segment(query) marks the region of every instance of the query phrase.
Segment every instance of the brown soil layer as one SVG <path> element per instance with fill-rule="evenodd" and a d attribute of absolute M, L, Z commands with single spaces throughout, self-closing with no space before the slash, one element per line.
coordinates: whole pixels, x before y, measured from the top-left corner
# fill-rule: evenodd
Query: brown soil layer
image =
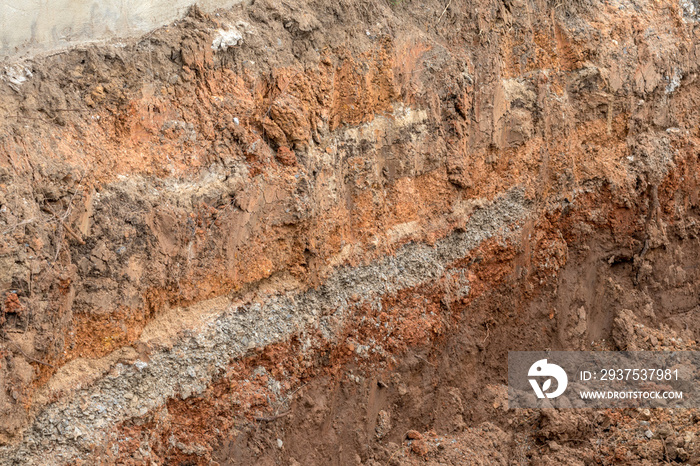
<path fill-rule="evenodd" d="M 626 463 L 691 462 L 700 456 L 695 440 L 697 414 L 685 411 L 508 411 L 505 399 L 506 351 L 521 349 L 696 349 L 697 334 L 698 236 L 698 7 L 695 2 L 389 1 L 257 1 L 209 16 L 194 9 L 183 20 L 128 43 L 92 45 L 11 64 L 0 75 L 0 461 L 37 465 L 50 453 L 57 463 L 208 464 L 385 464 Z M 221 33 L 235 30 L 243 39 L 221 47 Z"/>

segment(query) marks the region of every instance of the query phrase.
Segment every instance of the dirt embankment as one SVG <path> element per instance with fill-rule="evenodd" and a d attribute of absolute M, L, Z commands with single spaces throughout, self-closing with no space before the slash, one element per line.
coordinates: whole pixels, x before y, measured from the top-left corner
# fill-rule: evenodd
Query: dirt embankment
<path fill-rule="evenodd" d="M 183 20 L 125 44 L 96 45 L 6 65 L 0 73 L 0 337 L 0 458 L 7 462 L 40 464 L 48 453 L 58 462 L 184 464 L 272 462 L 309 464 L 406 463 L 422 461 L 543 464 L 684 461 L 697 458 L 693 412 L 508 412 L 504 398 L 508 349 L 694 349 L 697 337 L 698 169 L 698 22 L 694 2 L 402 2 L 357 0 L 337 2 L 255 1 L 208 16 L 195 9 Z"/>

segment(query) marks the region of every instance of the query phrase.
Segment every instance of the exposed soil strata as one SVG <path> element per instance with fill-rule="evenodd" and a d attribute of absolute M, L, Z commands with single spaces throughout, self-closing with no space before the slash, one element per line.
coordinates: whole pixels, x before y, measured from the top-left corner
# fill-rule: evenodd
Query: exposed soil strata
<path fill-rule="evenodd" d="M 698 109 L 696 8 L 686 2 L 474 2 L 257 1 L 209 16 L 194 10 L 181 21 L 123 45 L 91 46 L 11 64 L 24 81 L 0 73 L 0 356 L 0 461 L 40 465 L 50 453 L 56 462 L 186 464 L 269 462 L 399 464 L 420 460 L 489 462 L 482 450 L 493 451 L 493 462 L 649 462 L 696 458 L 693 414 L 644 413 L 649 427 L 669 423 L 675 431 L 645 443 L 636 434 L 639 413 L 514 413 L 504 408 L 505 356 L 508 349 L 606 349 L 695 348 L 697 300 Z"/>
<path fill-rule="evenodd" d="M 601 189 L 603 194 L 584 194 L 572 205 L 553 209 L 540 221 L 502 239 L 490 239 L 445 270 L 443 276 L 392 295 L 372 311 L 356 311 L 357 320 L 338 333 L 340 341 L 332 342 L 320 337 L 321 345 L 305 345 L 299 340 L 258 350 L 230 367 L 225 375 L 202 396 L 170 402 L 156 414 L 124 423 L 112 443 L 122 460 L 135 454 L 157 461 L 206 464 L 213 458 L 224 464 L 279 463 L 321 464 L 332 458 L 339 464 L 413 464 L 429 459 L 449 464 L 502 464 L 538 462 L 552 463 L 609 464 L 624 461 L 633 464 L 655 464 L 666 457 L 685 463 L 700 453 L 695 437 L 700 429 L 693 410 L 647 410 L 546 412 L 506 409 L 507 350 L 535 350 L 545 343 L 551 350 L 591 348 L 627 350 L 697 350 L 696 301 L 698 236 L 695 231 L 686 236 L 677 233 L 698 221 L 697 207 L 675 222 L 674 233 L 641 259 L 651 272 L 641 283 L 627 245 L 640 246 L 645 233 L 642 223 Z M 529 253 L 555 243 L 560 237 L 565 252 L 556 272 L 541 274 L 552 266 L 552 257 Z M 667 441 L 676 449 L 664 454 L 662 441 L 645 438 L 645 432 L 669 429 Z M 469 292 L 454 294 L 455 277 L 469 276 Z M 601 218 L 587 219 L 591 201 L 601 209 Z M 659 280 L 676 280 L 672 286 L 661 286 Z M 667 207 L 674 202 L 666 197 L 659 204 Z M 392 338 L 408 344 L 391 347 Z M 425 432 L 412 439 L 411 429 Z M 601 444 L 588 442 L 599 437 Z"/>
<path fill-rule="evenodd" d="M 44 411 L 35 422 L 33 432 L 25 432 L 26 445 L 33 445 L 32 436 L 44 437 L 44 431 L 58 429 L 56 440 L 69 430 L 74 433 L 65 453 L 58 449 L 54 453 L 70 460 L 83 448 L 101 443 L 106 433 L 101 427 L 117 421 L 143 415 L 174 397 L 186 398 L 203 392 L 212 379 L 225 368 L 229 360 L 242 356 L 246 351 L 287 340 L 293 336 L 303 342 L 311 337 L 306 332 L 322 337 L 321 341 L 308 340 L 306 351 L 321 345 L 337 344 L 337 339 L 343 336 L 342 329 L 354 326 L 353 322 L 360 312 L 352 312 L 356 308 L 380 306 L 385 296 L 442 276 L 446 265 L 466 255 L 470 249 L 526 214 L 521 195 L 514 195 L 514 200 L 506 199 L 476 213 L 465 231 L 453 234 L 432 247 L 419 244 L 406 246 L 396 254 L 370 266 L 343 269 L 329 278 L 322 287 L 300 294 L 273 295 L 263 300 L 244 296 L 249 303 L 234 304 L 220 299 L 199 305 L 215 318 L 210 322 L 196 322 L 193 329 L 177 328 L 177 321 L 169 319 L 166 324 L 171 332 L 187 330 L 184 336 L 174 335 L 179 340 L 161 349 L 164 340 L 158 319 L 153 322 L 154 332 L 147 327 L 137 345 L 151 350 L 139 360 L 136 350 L 123 351 L 117 359 L 111 355 L 85 369 L 81 363 L 68 363 L 49 382 L 49 389 L 59 386 L 63 389 L 78 388 L 86 382 L 86 377 L 106 375 L 104 379 L 93 387 L 73 394 L 68 404 L 56 403 Z M 389 354 L 395 347 L 383 349 L 380 345 L 371 349 Z M 402 345 L 420 342 L 405 338 Z M 194 319 L 199 320 L 207 316 L 197 313 Z M 27 453 L 20 451 L 17 458 L 23 458 Z M 196 313 L 198 308 L 183 311 Z M 101 367 L 103 374 L 94 374 Z"/>

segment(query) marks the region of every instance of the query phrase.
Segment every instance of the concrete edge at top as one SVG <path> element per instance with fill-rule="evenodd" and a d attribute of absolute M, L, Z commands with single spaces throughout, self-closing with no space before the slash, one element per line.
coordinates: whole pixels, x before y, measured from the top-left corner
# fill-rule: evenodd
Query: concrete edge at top
<path fill-rule="evenodd" d="M 184 17 L 192 6 L 196 4 L 203 12 L 211 12 L 241 4 L 246 0 L 41 0 L 1 0 L 0 5 L 0 64 L 30 58 L 36 55 L 60 51 L 82 44 L 132 38 L 142 35 Z"/>

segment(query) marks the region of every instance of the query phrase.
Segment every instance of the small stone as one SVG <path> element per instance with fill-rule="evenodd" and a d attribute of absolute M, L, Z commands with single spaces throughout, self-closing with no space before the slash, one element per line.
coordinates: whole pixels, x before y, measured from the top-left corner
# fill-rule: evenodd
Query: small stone
<path fill-rule="evenodd" d="M 667 424 L 663 424 L 658 430 L 658 435 L 663 438 L 666 438 L 673 434 L 673 429 Z"/>
<path fill-rule="evenodd" d="M 139 371 L 141 371 L 147 367 L 148 365 L 147 363 L 139 360 L 135 362 L 134 365 Z"/>
<path fill-rule="evenodd" d="M 280 447 L 280 450 L 283 446 L 283 442 L 282 440 L 278 438 L 277 441 L 277 445 L 279 449 Z"/>
<path fill-rule="evenodd" d="M 647 429 L 645 433 L 645 436 L 649 439 L 651 439 L 653 436 L 654 435 L 652 431 L 648 429 Z"/>
<path fill-rule="evenodd" d="M 548 444 L 550 450 L 555 452 L 560 450 L 561 448 L 561 447 L 558 443 L 554 441 L 550 441 Z"/>
<path fill-rule="evenodd" d="M 409 430 L 406 434 L 406 438 L 413 440 L 422 439 L 423 437 L 423 435 L 419 432 L 415 430 Z"/>

